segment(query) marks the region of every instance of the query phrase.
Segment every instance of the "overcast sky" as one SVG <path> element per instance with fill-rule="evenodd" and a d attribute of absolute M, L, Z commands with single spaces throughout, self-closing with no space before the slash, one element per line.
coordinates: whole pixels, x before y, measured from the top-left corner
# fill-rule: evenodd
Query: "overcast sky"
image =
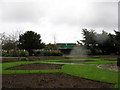
<path fill-rule="evenodd" d="M 57 43 L 76 43 L 76 41 L 82 39 L 82 32 L 81 32 L 83 28 L 92 29 L 94 29 L 96 32 L 101 33 L 102 30 L 104 30 L 110 33 L 114 33 L 113 30 L 118 30 L 118 0 L 108 0 L 104 1 L 100 0 L 94 0 L 88 2 L 87 0 L 1 0 L 0 3 L 0 33 L 4 32 L 8 33 L 19 30 L 28 31 L 26 30 L 31 30 L 41 34 L 41 38 L 44 43 L 54 43 L 54 35 Z"/>

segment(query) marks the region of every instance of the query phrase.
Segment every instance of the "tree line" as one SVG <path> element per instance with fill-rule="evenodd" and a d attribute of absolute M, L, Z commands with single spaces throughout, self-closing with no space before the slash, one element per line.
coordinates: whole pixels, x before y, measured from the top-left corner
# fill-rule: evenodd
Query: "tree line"
<path fill-rule="evenodd" d="M 13 49 L 17 49 L 15 48 L 20 49 L 24 49 L 28 51 L 31 56 L 33 52 L 33 49 L 44 49 L 42 48 L 49 50 L 53 49 L 51 50 L 56 50 L 57 48 L 55 44 L 48 43 L 50 44 L 44 45 L 46 44 L 42 42 L 41 35 L 36 33 L 37 32 L 31 31 L 26 31 L 25 33 L 21 33 L 17 31 L 17 33 L 13 33 L 15 32 L 9 34 L 8 36 L 6 33 L 4 33 L 0 34 L 0 42 L 1 40 L 0 45 L 1 45 L 3 50 L 8 50 L 6 51 Z"/>
<path fill-rule="evenodd" d="M 83 40 L 80 40 L 76 42 L 82 46 L 84 46 L 91 51 L 91 54 L 109 54 L 113 53 L 116 54 L 120 54 L 120 32 L 119 32 L 115 30 L 114 29 L 115 34 L 113 34 L 106 32 L 103 30 L 102 33 L 98 33 L 93 30 L 82 29 Z M 17 30 L 17 33 L 12 33 L 8 35 L 5 33 L 0 34 L 0 42 L 1 40 L 0 45 L 1 45 L 3 50 L 9 50 L 17 48 L 18 49 L 23 49 L 27 50 L 30 54 L 30 55 L 32 54 L 32 50 L 35 49 L 44 49 L 42 48 L 49 50 L 56 50 L 57 48 L 58 47 L 54 44 L 48 43 L 50 44 L 44 45 L 46 44 L 42 42 L 41 35 L 36 33 L 36 32 L 31 31 L 27 31 L 24 33 L 18 32 Z"/>
<path fill-rule="evenodd" d="M 103 30 L 102 33 L 98 33 L 94 31 L 96 30 L 92 30 L 82 29 L 83 40 L 76 41 L 79 42 L 77 43 L 83 45 L 92 52 L 90 53 L 93 54 L 120 54 L 120 32 L 119 32 L 115 30 L 114 29 L 115 34 L 112 34 L 107 32 Z"/>

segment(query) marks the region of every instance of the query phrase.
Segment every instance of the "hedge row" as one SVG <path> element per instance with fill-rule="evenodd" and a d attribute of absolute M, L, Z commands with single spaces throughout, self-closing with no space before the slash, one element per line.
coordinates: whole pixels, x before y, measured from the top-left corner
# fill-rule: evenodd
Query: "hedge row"
<path fill-rule="evenodd" d="M 25 52 L 23 51 L 12 51 L 8 52 L 2 52 L 2 56 L 5 57 L 25 57 L 29 56 L 29 54 L 26 50 Z"/>
<path fill-rule="evenodd" d="M 29 56 L 29 53 L 26 51 L 12 51 L 8 52 L 2 52 L 2 56 L 5 57 L 25 57 Z M 51 51 L 53 52 L 47 51 L 36 51 L 32 52 L 32 55 L 35 56 L 62 56 L 63 54 L 59 51 Z"/>
<path fill-rule="evenodd" d="M 53 52 L 47 51 L 36 51 L 32 53 L 34 54 L 32 55 L 37 56 L 62 56 L 63 54 L 61 52 L 57 51 L 51 51 Z"/>

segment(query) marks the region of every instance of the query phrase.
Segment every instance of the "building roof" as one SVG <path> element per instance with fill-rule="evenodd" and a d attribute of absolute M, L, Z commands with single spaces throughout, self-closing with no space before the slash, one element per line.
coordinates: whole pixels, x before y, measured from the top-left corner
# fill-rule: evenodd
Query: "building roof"
<path fill-rule="evenodd" d="M 75 44 L 76 46 L 76 43 L 58 43 L 55 45 L 60 46 L 59 49 L 72 49 Z"/>
<path fill-rule="evenodd" d="M 56 45 L 67 45 L 65 44 L 70 45 L 76 45 L 76 43 L 56 43 Z"/>

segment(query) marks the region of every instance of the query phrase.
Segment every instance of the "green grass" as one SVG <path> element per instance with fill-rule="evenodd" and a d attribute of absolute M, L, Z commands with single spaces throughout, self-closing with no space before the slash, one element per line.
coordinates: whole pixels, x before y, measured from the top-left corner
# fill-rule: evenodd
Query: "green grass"
<path fill-rule="evenodd" d="M 113 63 L 117 63 L 117 61 L 106 61 L 100 60 L 102 61 L 90 62 L 83 62 L 83 64 L 108 64 Z"/>
<path fill-rule="evenodd" d="M 86 60 L 90 60 L 101 61 L 103 59 L 63 59 L 59 60 L 46 60 L 49 62 L 57 62 L 70 61 L 79 61 Z M 43 61 L 44 61 L 44 60 L 43 59 Z"/>
<path fill-rule="evenodd" d="M 39 63 L 42 64 L 47 64 L 45 63 L 41 63 L 38 61 L 30 62 L 32 61 L 22 61 L 18 62 L 12 62 L 0 64 L 1 67 L 2 65 L 2 74 L 19 74 L 32 73 L 51 73 L 60 72 L 60 69 L 46 70 L 6 70 L 9 68 L 22 65 L 29 64 Z M 49 64 L 51 64 L 50 62 Z"/>
<path fill-rule="evenodd" d="M 104 70 L 106 69 L 100 69 L 95 66 L 83 65 L 64 65 L 63 64 L 62 69 L 45 70 L 7 70 L 5 69 L 21 65 L 28 64 L 32 64 L 36 63 L 47 64 L 45 63 L 42 63 L 38 61 L 21 61 L 19 62 L 12 62 L 0 64 L 0 67 L 2 67 L 2 74 L 19 74 L 34 73 L 58 73 L 63 72 L 73 76 L 76 76 L 81 77 L 87 79 L 98 81 L 109 83 L 111 83 L 115 84 L 115 87 L 119 87 L 117 86 L 118 84 L 118 72 L 114 71 Z M 83 62 L 86 64 L 102 64 L 115 63 L 118 61 L 105 61 L 101 59 L 63 59 L 66 60 L 95 60 L 95 62 Z M 53 61 L 64 61 L 62 60 L 50 60 Z M 47 63 L 48 64 L 60 64 L 58 63 Z M 49 60 L 48 60 L 46 61 L 51 61 Z"/>
<path fill-rule="evenodd" d="M 46 60 L 42 60 L 40 61 L 51 62 L 61 62 L 63 60 L 48 60 L 44 61 Z"/>
<path fill-rule="evenodd" d="M 117 88 L 118 80 L 118 72 L 106 70 L 97 68 L 96 66 L 81 65 L 64 65 L 62 68 L 62 72 L 67 73 L 67 74 L 80 77 L 92 80 L 104 82 L 116 84 L 115 85 Z"/>
<path fill-rule="evenodd" d="M 61 62 L 68 63 L 72 63 L 85 64 L 104 64 L 117 63 L 117 61 L 109 61 L 101 59 L 65 59 L 61 60 L 48 60 L 45 62 Z M 84 60 L 93 60 L 95 61 L 91 61 L 89 62 L 90 61 L 86 62 L 69 62 L 70 61 L 83 61 Z M 67 62 L 63 62 L 65 61 L 69 61 Z"/>
<path fill-rule="evenodd" d="M 6 70 L 5 69 L 17 66 L 27 64 L 32 64 L 37 62 L 25 61 L 21 61 L 19 62 L 15 62 L 3 63 L 2 66 L 2 70 Z"/>
<path fill-rule="evenodd" d="M 77 56 L 67 56 L 65 57 L 72 58 Z"/>

